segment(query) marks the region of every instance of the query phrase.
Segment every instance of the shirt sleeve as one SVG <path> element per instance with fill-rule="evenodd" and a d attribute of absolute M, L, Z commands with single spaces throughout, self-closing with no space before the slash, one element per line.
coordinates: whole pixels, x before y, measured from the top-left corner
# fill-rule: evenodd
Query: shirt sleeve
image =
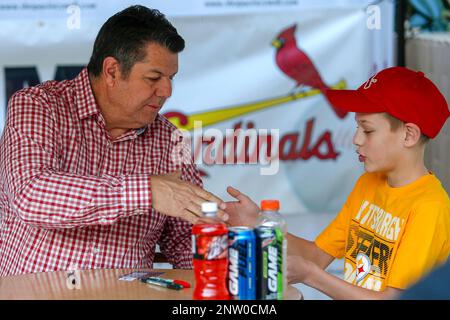
<path fill-rule="evenodd" d="M 347 225 L 348 208 L 345 204 L 335 219 L 322 231 L 322 233 L 316 238 L 315 243 L 316 245 L 325 252 L 334 257 L 338 259 L 342 258 L 345 253 L 345 244 L 347 237 Z"/>
<path fill-rule="evenodd" d="M 10 100 L 8 108 L 8 115 L 0 149 L 1 183 L 14 214 L 25 223 L 40 228 L 48 229 L 71 228 L 102 224 L 111 224 L 121 217 L 134 215 L 151 209 L 151 183 L 149 175 L 115 176 L 108 175 L 98 176 L 79 175 L 74 173 L 65 172 L 60 169 L 61 144 L 58 132 L 58 124 L 53 118 L 50 108 L 42 95 L 18 92 Z"/>
<path fill-rule="evenodd" d="M 192 262 L 193 257 L 192 248 L 192 224 L 179 218 L 168 217 L 165 223 L 165 226 L 161 236 L 158 242 L 161 251 L 167 258 L 174 268 L 190 269 L 193 267 Z M 182 180 L 189 181 L 202 188 L 202 181 L 199 172 L 193 163 L 189 164 L 184 164 L 182 168 Z"/>
<path fill-rule="evenodd" d="M 392 264 L 389 278 L 387 282 L 387 286 L 403 289 L 407 288 L 421 278 L 433 268 L 442 263 L 446 260 L 450 252 L 450 208 L 448 204 L 436 201 L 422 204 L 416 211 L 412 213 L 406 223 L 403 236 L 402 236 Z"/>
<path fill-rule="evenodd" d="M 362 178 L 360 177 L 356 183 L 352 191 L 349 195 L 341 210 L 335 218 L 318 236 L 315 241 L 316 245 L 325 252 L 338 259 L 344 258 L 345 252 L 345 247 L 348 236 L 351 214 L 351 204 L 354 200 L 360 187 Z"/>

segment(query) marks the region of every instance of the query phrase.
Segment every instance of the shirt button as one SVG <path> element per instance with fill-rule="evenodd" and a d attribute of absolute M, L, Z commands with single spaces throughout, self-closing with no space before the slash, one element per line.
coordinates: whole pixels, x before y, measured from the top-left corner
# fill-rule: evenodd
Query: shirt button
<path fill-rule="evenodd" d="M 100 219 L 100 221 L 101 223 L 106 224 L 107 222 L 108 221 L 104 218 Z"/>
<path fill-rule="evenodd" d="M 93 254 L 96 255 L 100 252 L 100 249 L 99 248 L 95 248 L 95 246 L 92 250 Z"/>

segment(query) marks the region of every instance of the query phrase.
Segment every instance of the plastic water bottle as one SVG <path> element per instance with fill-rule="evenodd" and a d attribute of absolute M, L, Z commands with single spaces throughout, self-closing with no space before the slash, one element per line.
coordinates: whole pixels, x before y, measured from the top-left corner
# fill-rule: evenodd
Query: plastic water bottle
<path fill-rule="evenodd" d="M 270 245 L 276 246 L 278 254 L 277 265 L 278 279 L 278 286 L 277 299 L 282 299 L 286 296 L 287 282 L 287 225 L 285 220 L 279 212 L 280 205 L 278 200 L 261 200 L 261 209 L 257 224 L 257 229 L 260 227 L 273 229 L 273 234 L 276 240 Z M 259 297 L 264 299 L 264 295 L 269 296 L 268 291 L 263 289 L 263 297 Z M 263 278 L 262 282 L 269 281 Z M 261 263 L 267 263 L 263 259 Z M 260 284 L 264 287 L 265 283 Z M 262 250 L 259 254 L 263 254 Z M 263 268 L 267 268 L 264 265 Z M 270 266 L 268 266 L 269 270 Z"/>
<path fill-rule="evenodd" d="M 229 293 L 226 284 L 228 267 L 228 231 L 226 225 L 217 219 L 217 222 L 209 222 L 201 221 L 193 226 L 192 233 L 192 242 L 194 259 L 193 260 L 194 270 L 196 281 L 193 298 L 199 300 L 211 299 L 212 300 L 225 300 L 229 299 Z M 211 202 L 206 202 L 202 204 L 202 211 L 205 217 L 212 218 L 217 218 L 217 203 Z"/>

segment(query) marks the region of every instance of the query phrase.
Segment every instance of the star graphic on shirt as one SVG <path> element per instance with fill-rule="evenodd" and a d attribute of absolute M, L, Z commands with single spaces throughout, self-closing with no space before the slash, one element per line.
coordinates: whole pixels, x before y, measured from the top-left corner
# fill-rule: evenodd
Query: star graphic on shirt
<path fill-rule="evenodd" d="M 358 253 L 358 254 L 356 258 L 356 282 L 358 283 L 362 281 L 369 273 L 371 269 L 371 263 L 369 258 L 366 254 L 362 253 Z"/>
<path fill-rule="evenodd" d="M 362 259 L 359 259 L 357 262 L 357 269 L 358 273 L 364 272 L 364 263 Z"/>
<path fill-rule="evenodd" d="M 364 265 L 361 265 L 361 266 L 357 268 L 358 272 L 359 273 L 364 272 Z"/>

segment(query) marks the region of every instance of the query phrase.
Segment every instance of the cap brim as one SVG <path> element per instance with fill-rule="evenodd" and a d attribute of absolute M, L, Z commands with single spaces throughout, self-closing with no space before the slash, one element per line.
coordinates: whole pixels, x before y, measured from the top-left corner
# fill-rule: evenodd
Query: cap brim
<path fill-rule="evenodd" d="M 333 90 L 329 89 L 331 90 L 327 90 L 326 95 L 331 104 L 335 107 L 343 111 L 351 112 L 366 113 L 386 112 L 385 107 L 374 103 L 358 90 Z"/>

